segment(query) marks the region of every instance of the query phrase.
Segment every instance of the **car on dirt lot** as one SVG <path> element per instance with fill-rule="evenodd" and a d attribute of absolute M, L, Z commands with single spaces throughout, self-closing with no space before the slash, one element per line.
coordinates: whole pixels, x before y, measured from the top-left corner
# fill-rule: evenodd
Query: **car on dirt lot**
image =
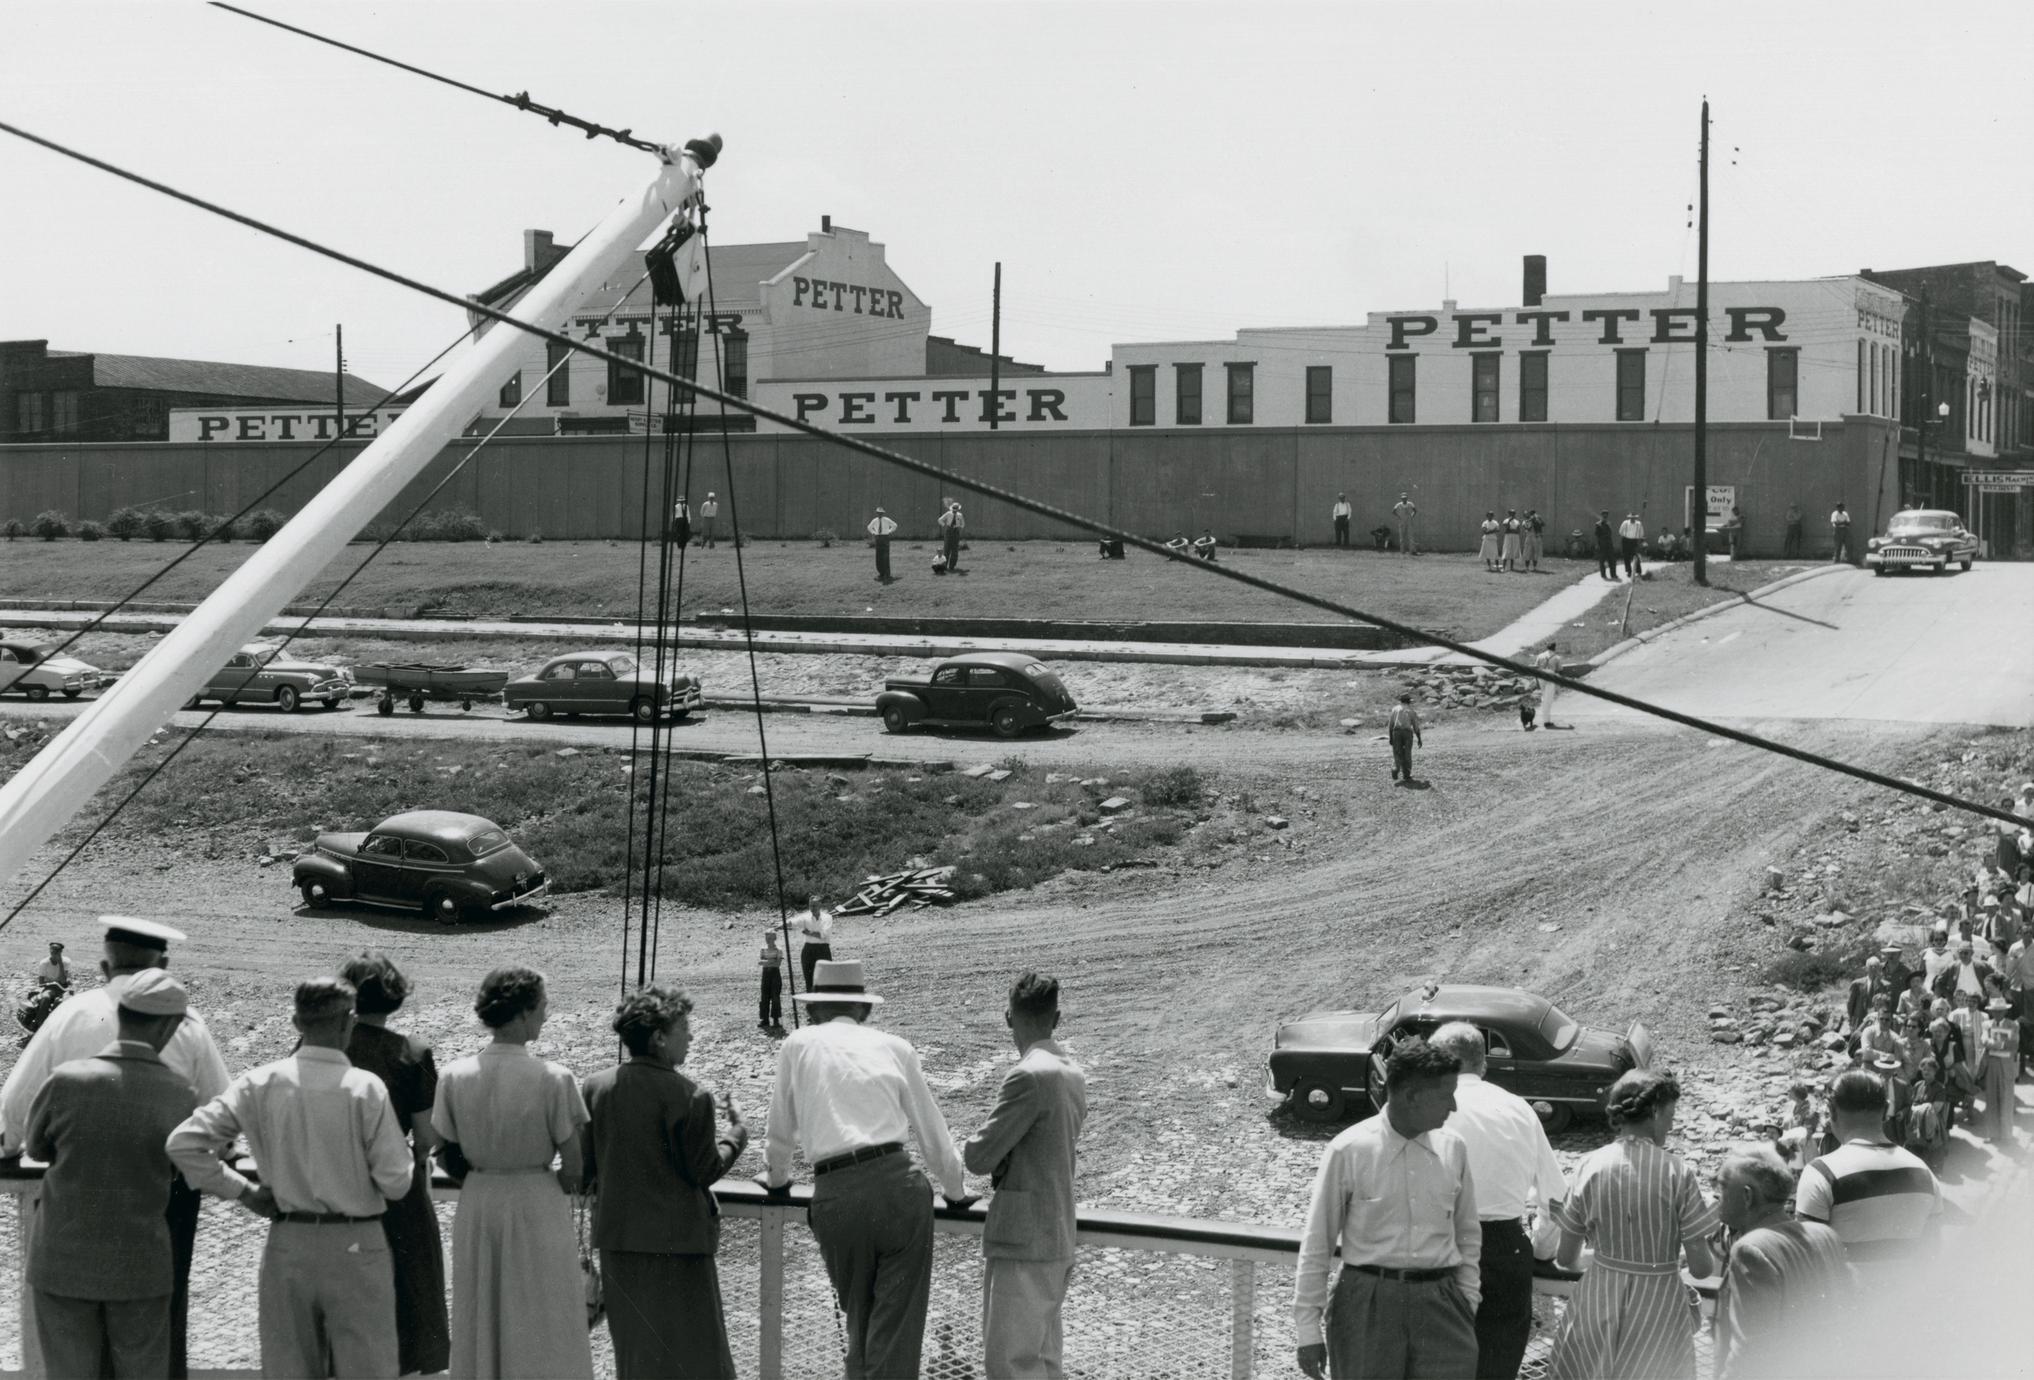
<path fill-rule="evenodd" d="M 0 692 L 18 692 L 33 700 L 45 700 L 53 693 L 76 699 L 83 691 L 96 689 L 114 678 L 75 658 L 52 654 L 47 645 L 18 640 L 0 641 Z"/>
<path fill-rule="evenodd" d="M 1909 509 L 1895 513 L 1884 536 L 1868 540 L 1863 562 L 1882 577 L 1894 569 L 1929 569 L 1937 573 L 1945 572 L 1951 563 L 1957 563 L 1963 571 L 1970 571 L 1977 555 L 1977 538 L 1965 528 L 1959 515 L 1949 510 Z"/>
<path fill-rule="evenodd" d="M 1017 653 L 977 652 L 943 660 L 926 680 L 889 678 L 875 705 L 887 731 L 897 734 L 917 725 L 948 727 L 990 727 L 1001 737 L 1012 738 L 1076 714 L 1076 703 L 1059 679 L 1034 657 Z"/>
<path fill-rule="evenodd" d="M 278 645 L 257 643 L 244 646 L 187 701 L 184 707 L 192 710 L 209 700 L 225 704 L 273 703 L 285 712 L 293 712 L 306 702 L 320 702 L 330 709 L 346 704 L 353 691 L 353 679 L 348 671 L 333 665 L 295 661 L 283 657 Z"/>
<path fill-rule="evenodd" d="M 367 832 L 324 833 L 293 863 L 292 880 L 307 907 L 343 901 L 419 910 L 443 923 L 474 919 L 537 899 L 549 889 L 548 876 L 499 827 L 478 815 L 422 809 L 392 816 Z"/>
<path fill-rule="evenodd" d="M 702 689 L 696 677 L 673 670 L 660 682 L 651 668 L 642 667 L 628 651 L 610 650 L 573 653 L 554 657 L 534 674 L 509 681 L 503 692 L 508 710 L 523 710 L 531 720 L 557 715 L 628 715 L 649 723 L 664 713 L 681 719 L 702 704 Z"/>
<path fill-rule="evenodd" d="M 1512 988 L 1431 983 L 1406 994 L 1380 1012 L 1318 1011 L 1278 1025 L 1267 1065 L 1266 1093 L 1307 1121 L 1338 1122 L 1360 1108 L 1378 1109 L 1383 1103 L 1385 1061 L 1398 1041 L 1429 1036 L 1443 1024 L 1460 1021 L 1475 1025 L 1485 1035 L 1488 1080 L 1530 1102 L 1550 1132 L 1565 1128 L 1576 1115 L 1600 1115 L 1608 1088 L 1624 1071 L 1651 1065 L 1651 1041 L 1643 1026 L 1635 1022 L 1621 1035 L 1581 1025 L 1540 996 Z"/>

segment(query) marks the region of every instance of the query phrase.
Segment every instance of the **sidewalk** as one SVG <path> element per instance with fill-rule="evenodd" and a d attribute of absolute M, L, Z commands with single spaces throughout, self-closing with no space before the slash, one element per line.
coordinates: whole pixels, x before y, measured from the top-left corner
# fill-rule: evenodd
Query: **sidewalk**
<path fill-rule="evenodd" d="M 1509 658 L 1555 636 L 1602 600 L 1606 594 L 1630 583 L 1622 580 L 1613 586 L 1593 572 L 1557 593 L 1491 636 L 1466 644 L 1480 651 Z M 1472 658 L 1431 647 L 1367 654 L 1360 664 L 1369 666 L 1440 665 L 1472 665 Z"/>

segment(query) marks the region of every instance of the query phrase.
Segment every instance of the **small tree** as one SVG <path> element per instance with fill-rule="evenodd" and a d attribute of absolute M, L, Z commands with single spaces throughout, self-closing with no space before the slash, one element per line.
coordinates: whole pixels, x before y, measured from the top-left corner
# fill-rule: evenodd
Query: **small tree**
<path fill-rule="evenodd" d="M 107 532 L 123 542 L 142 532 L 145 524 L 145 515 L 136 507 L 126 506 L 115 510 L 109 517 L 105 525 Z"/>
<path fill-rule="evenodd" d="M 204 538 L 208 529 L 209 519 L 204 512 L 196 510 L 187 510 L 176 514 L 174 521 L 175 534 L 188 541 L 197 542 Z"/>
<path fill-rule="evenodd" d="M 142 520 L 143 530 L 152 542 L 161 542 L 179 533 L 177 515 L 158 509 L 151 509 L 144 514 Z"/>
<path fill-rule="evenodd" d="M 248 535 L 255 541 L 264 542 L 273 537 L 287 521 L 285 515 L 274 509 L 261 509 L 250 514 L 246 521 Z"/>
<path fill-rule="evenodd" d="M 34 534 L 47 542 L 69 535 L 69 520 L 65 514 L 57 510 L 47 510 L 34 516 L 29 527 Z"/>
<path fill-rule="evenodd" d="M 5 539 L 11 543 L 24 533 L 25 528 L 19 519 L 10 518 L 5 522 L 4 527 L 0 527 L 0 533 L 4 533 Z"/>
<path fill-rule="evenodd" d="M 94 542 L 101 540 L 106 532 L 106 528 L 96 521 L 86 520 L 79 524 L 76 535 L 81 541 Z"/>

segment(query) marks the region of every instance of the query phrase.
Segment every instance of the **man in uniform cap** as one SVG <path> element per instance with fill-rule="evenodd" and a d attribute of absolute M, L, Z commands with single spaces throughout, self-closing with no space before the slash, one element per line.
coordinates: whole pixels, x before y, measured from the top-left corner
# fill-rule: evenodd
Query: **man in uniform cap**
<path fill-rule="evenodd" d="M 33 1101 L 25 1137 L 29 1152 L 50 1165 L 43 1180 L 38 1224 L 26 1262 L 44 1370 L 52 1376 L 166 1376 L 170 1369 L 174 1259 L 166 1214 L 173 1171 L 165 1148 L 170 1133 L 196 1106 L 195 1092 L 158 1057 L 183 1023 L 188 1005 L 183 987 L 166 970 L 151 967 L 125 980 L 117 1000 L 117 1037 L 94 1057 L 65 1062 L 53 1071 Z"/>
<path fill-rule="evenodd" d="M 56 986 L 68 993 L 73 985 L 73 973 L 65 957 L 65 945 L 60 941 L 50 941 L 48 947 L 48 958 L 35 969 L 35 979 L 40 986 Z"/>
<path fill-rule="evenodd" d="M 103 916 L 104 940 L 100 968 L 106 984 L 63 1003 L 34 1035 L 0 1090 L 0 1158 L 17 1157 L 23 1149 L 33 1100 L 58 1066 L 71 1060 L 96 1057 L 119 1037 L 117 1007 L 121 993 L 137 975 L 168 967 L 168 946 L 185 940 L 183 932 L 139 917 Z M 200 1206 L 198 1195 L 180 1177 L 172 1181 L 167 1217 L 175 1259 L 175 1285 L 172 1302 L 171 1377 L 179 1380 L 187 1373 L 185 1343 L 188 1302 L 188 1280 Z M 159 1055 L 165 1066 L 189 1084 L 200 1102 L 222 1093 L 229 1082 L 226 1065 L 200 1015 L 189 1011 Z"/>

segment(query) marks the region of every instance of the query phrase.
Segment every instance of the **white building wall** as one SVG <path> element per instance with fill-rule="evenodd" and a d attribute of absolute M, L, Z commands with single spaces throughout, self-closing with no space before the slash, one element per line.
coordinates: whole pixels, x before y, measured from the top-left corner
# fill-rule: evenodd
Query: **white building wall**
<path fill-rule="evenodd" d="M 991 381 L 986 374 L 973 377 L 928 377 L 921 375 L 884 378 L 813 380 L 777 379 L 761 381 L 752 392 L 758 404 L 839 431 L 872 433 L 989 432 Z M 1032 434 L 1108 429 L 1113 415 L 1114 378 L 1106 374 L 1010 374 L 997 379 L 996 431 Z M 793 430 L 765 418 L 758 418 L 758 432 L 785 434 Z"/>

